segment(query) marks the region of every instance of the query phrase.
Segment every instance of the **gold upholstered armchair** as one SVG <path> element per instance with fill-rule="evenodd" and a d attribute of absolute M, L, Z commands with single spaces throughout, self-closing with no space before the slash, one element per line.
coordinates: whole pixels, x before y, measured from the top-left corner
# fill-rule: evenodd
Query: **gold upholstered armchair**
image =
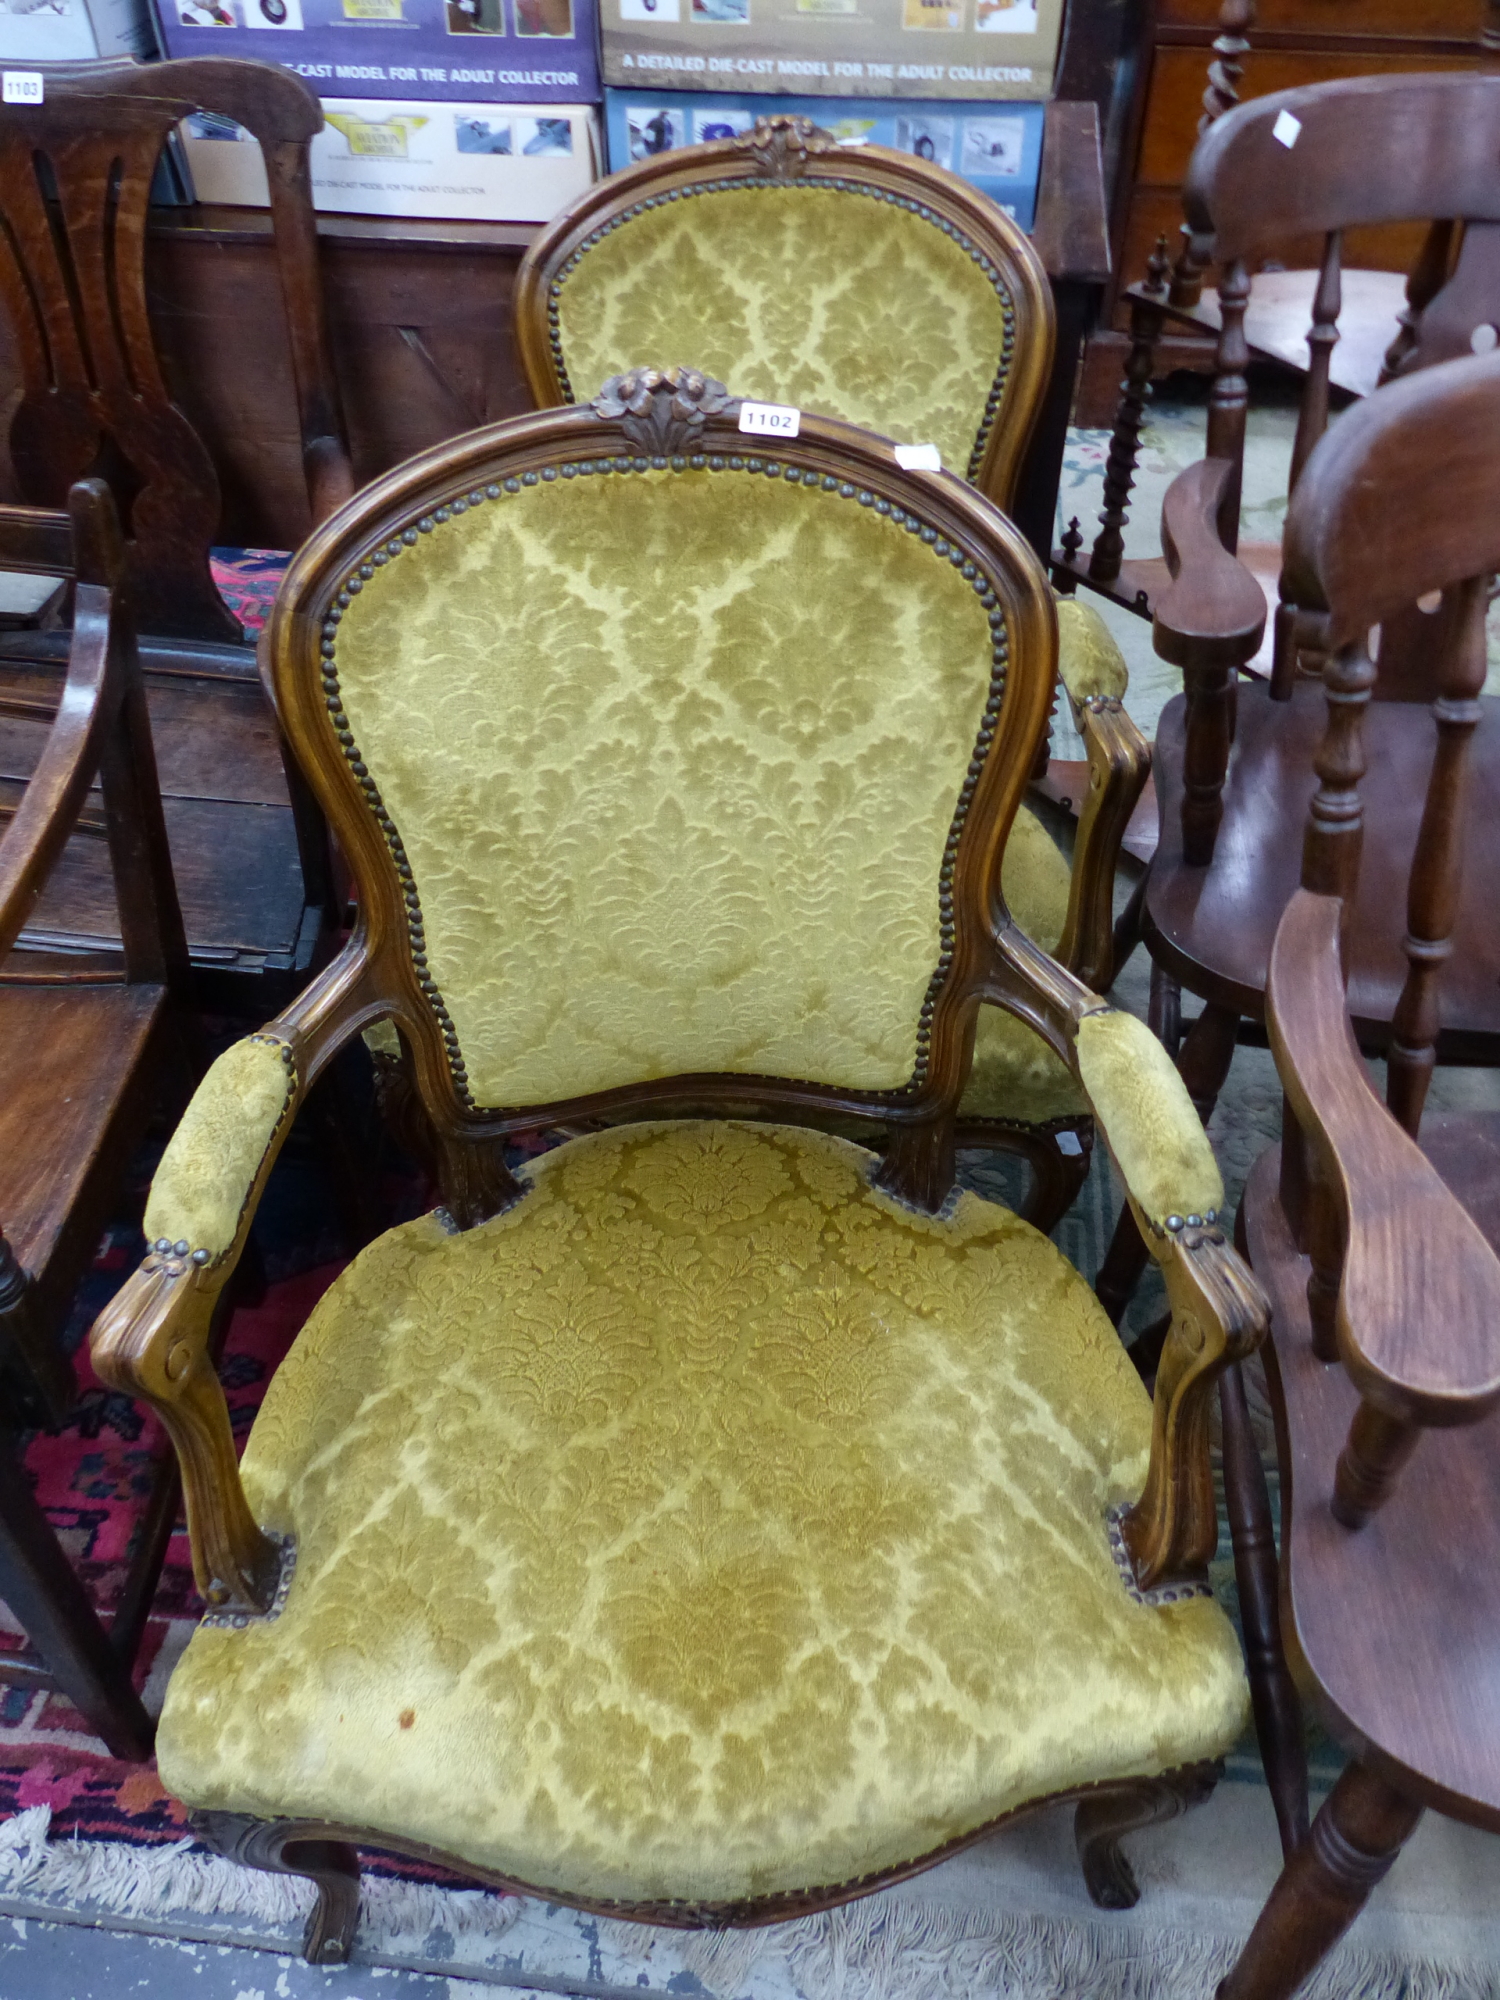
<path fill-rule="evenodd" d="M 1057 617 L 1041 567 L 1003 515 L 960 479 L 903 472 L 885 440 L 817 417 L 774 446 L 746 441 L 731 396 L 703 376 L 640 372 L 585 404 L 474 431 L 389 473 L 313 534 L 290 568 L 269 626 L 268 665 L 285 731 L 357 880 L 359 923 L 346 949 L 277 1020 L 218 1059 L 166 1151 L 148 1199 L 149 1254 L 92 1331 L 98 1373 L 159 1411 L 180 1455 L 204 1619 L 170 1680 L 157 1741 L 162 1778 L 221 1851 L 319 1883 L 306 1949 L 327 1962 L 349 1952 L 362 1840 L 612 1915 L 684 1925 L 761 1922 L 838 1903 L 926 1865 L 1045 1800 L 1074 1799 L 1086 1882 L 1106 1906 L 1135 1900 L 1120 1834 L 1204 1797 L 1248 1705 L 1239 1646 L 1204 1577 L 1217 1537 L 1206 1428 L 1214 1378 L 1262 1338 L 1264 1302 L 1217 1224 L 1222 1187 L 1205 1133 L 1161 1045 L 1037 948 L 1005 907 L 1002 861 L 1052 697 Z M 279 1146 L 307 1091 L 345 1041 L 389 1021 L 441 1151 L 441 1207 L 380 1237 L 325 1294 L 275 1375 L 238 1466 L 207 1334 Z M 1152 1404 L 1086 1283 L 1038 1230 L 954 1184 L 954 1136 L 981 1004 L 1002 1010 L 1072 1082 L 1108 1137 L 1175 1308 Z M 507 1138 L 588 1119 L 595 1126 L 513 1172 Z M 833 1116 L 896 1135 L 882 1157 L 821 1127 Z"/>
<path fill-rule="evenodd" d="M 774 115 L 734 138 L 672 151 L 601 180 L 540 233 L 519 269 L 516 298 L 518 338 L 531 392 L 539 408 L 589 399 L 604 380 L 654 356 L 689 358 L 746 396 L 843 418 L 903 444 L 934 444 L 943 462 L 1008 511 L 1051 371 L 1056 326 L 1050 284 L 1027 235 L 996 206 L 950 172 L 877 145 L 845 146 L 804 118 Z M 1085 747 L 1090 777 L 1068 862 L 1024 803 L 1007 857 L 1007 899 L 1026 932 L 1096 991 L 1107 991 L 1114 974 L 1114 886 L 1122 839 L 1150 769 L 1150 747 L 1124 710 L 1128 668 L 1097 609 L 1071 596 L 1059 600 L 1059 679 Z M 1022 1152 L 1034 1171 L 1027 1218 L 1050 1231 L 1087 1175 L 1092 1129 L 1076 1089 L 1023 1060 L 1024 1044 L 990 1010 L 982 1017 L 960 1142 Z"/>

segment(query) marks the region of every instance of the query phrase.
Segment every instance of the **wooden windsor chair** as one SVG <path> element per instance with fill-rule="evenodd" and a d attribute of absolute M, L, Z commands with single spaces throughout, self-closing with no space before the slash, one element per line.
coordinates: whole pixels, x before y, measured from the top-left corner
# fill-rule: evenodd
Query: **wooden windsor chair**
<path fill-rule="evenodd" d="M 1125 559 L 1123 534 L 1156 343 L 1168 322 L 1218 336 L 1206 455 L 1241 465 L 1248 391 L 1244 370 L 1253 358 L 1294 366 L 1305 374 L 1290 483 L 1327 422 L 1330 388 L 1363 397 L 1394 373 L 1455 350 L 1439 329 L 1448 314 L 1493 296 L 1486 273 L 1493 255 L 1484 232 L 1457 273 L 1466 224 L 1493 223 L 1495 198 L 1485 171 L 1499 117 L 1500 75 L 1457 72 L 1348 78 L 1276 92 L 1238 106 L 1220 97 L 1203 125 L 1183 189 L 1184 248 L 1174 266 L 1159 242 L 1144 281 L 1132 287 L 1132 346 L 1107 469 L 1103 526 L 1086 556 L 1076 521 L 1053 561 L 1059 586 L 1090 588 L 1148 619 L 1170 576 L 1160 559 Z M 1372 229 L 1413 238 L 1409 273 L 1344 268 L 1347 246 Z M 1275 605 L 1280 554 L 1274 545 L 1248 544 L 1240 553 Z M 1237 547 L 1238 473 L 1223 495 L 1222 529 L 1228 547 Z M 1254 665 L 1263 674 L 1273 665 L 1269 641 Z M 1264 268 L 1278 260 L 1302 264 L 1311 258 L 1314 268 Z M 1216 265 L 1220 283 L 1204 288 L 1203 275 Z M 1412 353 L 1426 327 L 1422 356 Z"/>
<path fill-rule="evenodd" d="M 1145 879 L 1140 921 L 1153 964 L 1152 1016 L 1206 1118 L 1218 1097 L 1243 1021 L 1260 1032 L 1271 945 L 1281 913 L 1299 880 L 1304 780 L 1322 728 L 1318 680 L 1298 670 L 1299 616 L 1283 571 L 1275 585 L 1274 656 L 1269 680 L 1243 679 L 1267 632 L 1266 576 L 1281 560 L 1236 547 L 1245 413 L 1244 350 L 1237 329 L 1253 261 L 1295 225 L 1327 228 L 1322 301 L 1292 463 L 1292 489 L 1328 421 L 1329 366 L 1336 349 L 1341 231 L 1360 222 L 1417 213 L 1461 218 L 1444 229 L 1451 274 L 1414 307 L 1392 362 L 1399 378 L 1500 337 L 1500 192 L 1487 160 L 1500 145 L 1500 79 L 1476 75 L 1340 81 L 1253 101 L 1216 122 L 1196 152 L 1187 206 L 1196 233 L 1223 217 L 1215 237 L 1228 309 L 1206 459 L 1177 478 L 1163 503 L 1163 560 L 1154 582 L 1154 644 L 1184 674 L 1185 692 L 1162 710 L 1155 743 L 1158 842 Z M 1431 619 L 1407 609 L 1381 632 L 1381 673 L 1365 730 L 1372 829 L 1348 935 L 1351 1008 L 1362 1047 L 1379 1053 L 1401 1032 L 1395 1016 L 1404 978 L 1399 892 L 1426 782 L 1426 735 L 1413 727 L 1413 704 L 1427 701 Z M 1467 948 L 1447 990 L 1438 1061 L 1491 1064 L 1500 1056 L 1500 975 L 1483 891 L 1472 877 L 1459 920 Z M 1500 730 L 1494 698 L 1480 697 L 1488 722 L 1475 743 L 1475 779 L 1467 803 L 1476 855 L 1486 853 L 1500 790 Z M 1100 1283 L 1112 1311 L 1122 1312 L 1145 1263 L 1129 1217 L 1123 1213 Z M 1290 151 L 1274 134 L 1285 110 L 1299 118 L 1301 132 Z M 1182 1039 L 1181 990 L 1204 1003 Z M 1366 138 L 1377 114 L 1390 143 L 1372 152 Z"/>
<path fill-rule="evenodd" d="M 1223 1384 L 1226 1484 L 1262 1748 L 1280 1823 L 1286 1865 L 1220 2000 L 1286 2000 L 1349 1926 L 1428 1806 L 1500 1833 L 1500 1741 L 1495 1688 L 1500 1564 L 1500 1113 L 1423 1113 L 1449 999 L 1473 936 L 1462 923 L 1469 881 L 1491 885 L 1491 859 L 1466 808 L 1476 782 L 1487 597 L 1500 557 L 1500 356 L 1457 361 L 1393 385 L 1348 414 L 1310 456 L 1287 520 L 1285 565 L 1322 661 L 1326 708 L 1300 881 L 1277 927 L 1267 995 L 1269 1033 L 1287 1098 L 1283 1140 L 1257 1163 L 1247 1185 L 1238 1233 L 1273 1301 L 1273 1336 L 1265 1351 L 1281 1474 L 1280 1578 L 1262 1465 L 1250 1435 L 1238 1369 Z M 1372 661 L 1367 636 L 1438 593 L 1421 662 L 1432 704 L 1420 825 L 1408 818 L 1406 964 L 1382 1107 L 1360 1053 L 1354 987 L 1361 884 L 1370 864 L 1389 865 L 1363 778 L 1384 653 Z M 1298 1687 L 1351 1759 L 1310 1829 Z"/>
<path fill-rule="evenodd" d="M 260 1010 L 302 982 L 326 941 L 330 896 L 325 832 L 283 751 L 245 633 L 216 588 L 209 565 L 220 509 L 220 474 L 191 419 L 192 385 L 167 378 L 148 304 L 151 181 L 163 143 L 187 113 L 207 109 L 233 118 L 258 140 L 267 165 L 273 229 L 312 522 L 323 519 L 353 488 L 324 318 L 307 149 L 322 120 L 317 98 L 292 73 L 270 64 L 206 58 L 141 66 L 129 61 L 42 65 L 43 101 L 0 106 L 0 293 L 18 358 L 23 390 L 8 423 L 14 484 L 27 502 L 58 507 L 77 478 L 96 474 L 110 482 L 122 525 L 196 992 L 212 1005 Z M 47 708 L 69 652 L 67 632 L 0 632 L 0 804 L 15 803 L 42 749 Z M 21 943 L 36 950 L 92 950 L 113 933 L 108 873 L 83 849 L 75 851 L 34 914 Z"/>
<path fill-rule="evenodd" d="M 570 404 L 647 354 L 690 354 L 746 396 L 844 418 L 907 445 L 925 443 L 998 505 L 1009 510 L 1051 375 L 1055 311 L 1046 272 L 1023 230 L 956 176 L 917 158 L 877 146 L 845 147 L 806 118 L 771 116 L 738 137 L 676 150 L 603 179 L 546 227 L 528 251 L 516 283 L 517 331 L 529 383 L 539 407 Z M 1006 894 L 1030 933 L 1095 990 L 1108 990 L 1115 967 L 1113 890 L 1121 843 L 1149 770 L 1149 749 L 1124 710 L 1127 668 L 1097 613 L 1074 603 L 1061 608 L 1060 678 L 1085 744 L 1089 775 L 1069 863 L 1028 806 L 1008 848 Z M 1093 1132 L 1080 1097 L 1017 1026 L 992 1013 L 981 1024 L 962 1143 L 1020 1154 L 1033 1174 L 1027 1218 L 1050 1230 L 1073 1201 L 1088 1171 Z"/>

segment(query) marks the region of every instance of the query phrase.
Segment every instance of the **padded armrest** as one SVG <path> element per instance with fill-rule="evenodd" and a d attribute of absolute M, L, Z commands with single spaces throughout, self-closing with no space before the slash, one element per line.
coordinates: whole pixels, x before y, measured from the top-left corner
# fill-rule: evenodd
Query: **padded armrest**
<path fill-rule="evenodd" d="M 1059 676 L 1074 708 L 1092 698 L 1123 699 L 1128 689 L 1129 675 L 1125 659 L 1098 610 L 1075 596 L 1063 595 L 1055 599 L 1059 631 Z"/>
<path fill-rule="evenodd" d="M 1215 1219 L 1224 1202 L 1223 1182 L 1204 1129 L 1175 1065 L 1150 1029 L 1134 1016 L 1111 1009 L 1087 1013 L 1078 1023 L 1076 1045 L 1079 1076 L 1136 1206 L 1158 1230 Z"/>
<path fill-rule="evenodd" d="M 214 1062 L 196 1091 L 159 1164 L 146 1205 L 145 1232 L 159 1251 L 170 1248 L 202 1265 L 218 1259 L 233 1246 L 268 1157 L 294 1111 L 298 1093 L 294 1053 L 289 1043 L 272 1034 L 255 1034 L 235 1044 Z"/>

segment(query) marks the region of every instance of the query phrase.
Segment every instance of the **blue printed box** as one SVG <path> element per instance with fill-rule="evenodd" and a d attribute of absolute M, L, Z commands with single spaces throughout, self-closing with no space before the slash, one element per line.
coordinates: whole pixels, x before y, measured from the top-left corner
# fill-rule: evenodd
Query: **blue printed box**
<path fill-rule="evenodd" d="M 1040 103 L 829 98 L 606 89 L 605 96 L 608 160 L 611 171 L 685 145 L 731 136 L 749 128 L 758 117 L 780 112 L 806 115 L 848 146 L 873 143 L 904 151 L 951 170 L 1000 205 L 1026 231 L 1033 227 L 1040 169 L 1044 108 Z"/>
<path fill-rule="evenodd" d="M 156 0 L 166 52 L 173 57 L 221 55 L 280 62 L 304 77 L 321 97 L 516 103 L 547 102 L 577 105 L 599 101 L 596 0 Z"/>

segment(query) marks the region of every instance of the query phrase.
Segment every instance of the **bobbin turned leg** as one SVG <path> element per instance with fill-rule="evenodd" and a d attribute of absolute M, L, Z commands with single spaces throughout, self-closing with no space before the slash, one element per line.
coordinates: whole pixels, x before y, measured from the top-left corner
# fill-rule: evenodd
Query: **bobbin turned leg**
<path fill-rule="evenodd" d="M 1216 2000 L 1288 2000 L 1348 1929 L 1414 1829 L 1423 1809 L 1356 1762 L 1346 1768 L 1314 1822 L 1308 1839 L 1285 1866 L 1234 1969 L 1219 1986 Z"/>

